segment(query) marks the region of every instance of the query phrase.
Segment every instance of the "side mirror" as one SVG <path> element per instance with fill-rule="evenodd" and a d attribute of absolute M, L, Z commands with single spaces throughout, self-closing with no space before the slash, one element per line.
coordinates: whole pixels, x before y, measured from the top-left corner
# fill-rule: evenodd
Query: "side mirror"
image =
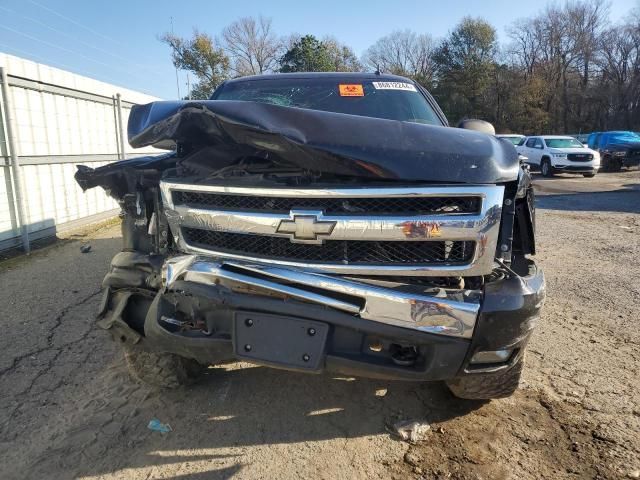
<path fill-rule="evenodd" d="M 473 130 L 477 131 L 491 135 L 495 135 L 495 130 L 494 126 L 490 123 L 483 120 L 475 119 L 466 119 L 468 120 L 463 120 L 458 124 L 458 128 Z"/>

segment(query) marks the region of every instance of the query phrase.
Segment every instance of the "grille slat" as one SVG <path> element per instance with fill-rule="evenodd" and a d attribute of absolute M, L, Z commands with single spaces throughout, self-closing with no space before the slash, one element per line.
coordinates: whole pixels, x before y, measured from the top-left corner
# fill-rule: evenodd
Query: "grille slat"
<path fill-rule="evenodd" d="M 287 238 L 205 230 L 182 227 L 183 235 L 189 245 L 223 253 L 242 255 L 275 260 L 294 261 L 310 261 L 318 263 L 328 263 L 349 265 L 358 264 L 412 265 L 429 264 L 459 264 L 469 262 L 473 256 L 475 243 L 467 241 L 376 241 L 330 240 L 321 245 L 293 243 Z"/>
<path fill-rule="evenodd" d="M 591 154 L 585 154 L 581 153 L 579 154 L 571 153 L 567 155 L 567 159 L 571 161 L 589 161 L 593 160 L 593 155 Z"/>
<path fill-rule="evenodd" d="M 327 215 L 403 215 L 408 216 L 446 214 L 475 214 L 479 212 L 481 207 L 481 198 L 472 196 L 464 197 L 407 197 L 349 198 L 345 199 L 335 198 L 315 198 L 271 197 L 183 191 L 173 191 L 173 201 L 175 205 L 182 205 L 195 208 L 204 208 L 228 211 L 245 211 L 279 213 L 288 213 L 292 210 L 315 210 L 322 211 Z"/>

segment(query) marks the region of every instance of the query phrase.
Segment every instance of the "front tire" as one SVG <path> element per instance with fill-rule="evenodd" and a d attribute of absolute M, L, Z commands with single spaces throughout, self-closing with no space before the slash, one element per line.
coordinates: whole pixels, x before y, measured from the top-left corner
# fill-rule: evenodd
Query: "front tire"
<path fill-rule="evenodd" d="M 159 353 L 146 351 L 137 346 L 125 347 L 124 352 L 125 359 L 130 376 L 135 380 L 156 387 L 172 389 L 191 384 L 198 380 L 204 371 L 204 367 L 194 360 L 167 353 Z"/>
<path fill-rule="evenodd" d="M 485 400 L 503 398 L 511 396 L 518 388 L 524 364 L 524 354 L 509 369 L 493 373 L 488 373 L 466 374 L 446 382 L 448 387 L 455 397 L 464 399 Z"/>
<path fill-rule="evenodd" d="M 603 162 L 604 170 L 610 172 L 617 172 L 621 171 L 622 167 L 622 161 L 616 158 L 614 158 L 610 156 L 605 156 L 603 160 Z"/>
<path fill-rule="evenodd" d="M 618 159 L 614 159 L 610 161 L 611 167 L 611 171 L 614 172 L 620 172 L 622 169 L 622 161 Z"/>
<path fill-rule="evenodd" d="M 548 178 L 553 176 L 553 168 L 549 159 L 545 158 L 546 159 L 542 159 L 541 166 L 541 172 L 543 176 Z"/>
<path fill-rule="evenodd" d="M 591 178 L 595 177 L 596 174 L 594 173 L 585 173 L 582 175 L 586 178 Z"/>

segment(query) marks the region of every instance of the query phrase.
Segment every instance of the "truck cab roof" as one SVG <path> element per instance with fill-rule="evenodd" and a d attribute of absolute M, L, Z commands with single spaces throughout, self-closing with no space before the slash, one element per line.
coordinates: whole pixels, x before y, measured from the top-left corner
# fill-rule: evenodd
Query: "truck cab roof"
<path fill-rule="evenodd" d="M 284 73 L 255 75 L 240 77 L 225 81 L 222 85 L 241 82 L 260 81 L 267 80 L 284 79 L 288 78 L 293 79 L 347 79 L 351 81 L 363 80 L 397 82 L 401 82 L 410 83 L 416 85 L 414 81 L 408 78 L 402 76 L 389 74 L 380 74 L 369 72 L 297 72 L 295 73 Z"/>

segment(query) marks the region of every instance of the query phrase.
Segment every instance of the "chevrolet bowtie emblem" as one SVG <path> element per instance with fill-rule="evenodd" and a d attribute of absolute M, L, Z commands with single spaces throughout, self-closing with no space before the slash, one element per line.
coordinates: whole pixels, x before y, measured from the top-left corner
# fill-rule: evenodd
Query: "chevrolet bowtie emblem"
<path fill-rule="evenodd" d="M 323 243 L 321 236 L 329 236 L 338 222 L 332 221 L 324 221 L 318 220 L 318 215 L 314 214 L 293 214 L 291 219 L 281 220 L 276 230 L 277 233 L 284 233 L 289 234 L 291 242 L 308 243 Z"/>

